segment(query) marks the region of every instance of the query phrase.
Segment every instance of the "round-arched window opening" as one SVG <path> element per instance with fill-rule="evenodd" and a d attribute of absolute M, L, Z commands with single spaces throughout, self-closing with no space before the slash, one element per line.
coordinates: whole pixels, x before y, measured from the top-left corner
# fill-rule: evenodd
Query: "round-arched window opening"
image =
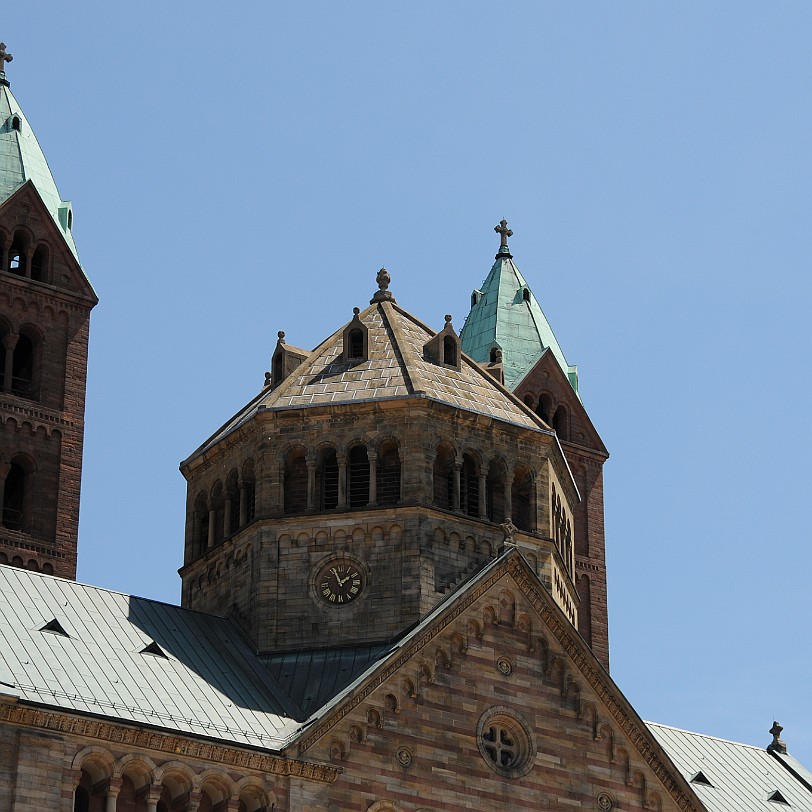
<path fill-rule="evenodd" d="M 522 718 L 509 708 L 498 706 L 490 709 L 483 714 L 479 721 L 477 729 L 477 742 L 480 753 L 490 768 L 502 776 L 516 778 L 523 776 L 532 768 L 536 752 L 536 746 L 532 732 Z"/>
<path fill-rule="evenodd" d="M 17 116 L 13 116 L 11 123 L 12 130 L 21 131 L 21 119 Z"/>

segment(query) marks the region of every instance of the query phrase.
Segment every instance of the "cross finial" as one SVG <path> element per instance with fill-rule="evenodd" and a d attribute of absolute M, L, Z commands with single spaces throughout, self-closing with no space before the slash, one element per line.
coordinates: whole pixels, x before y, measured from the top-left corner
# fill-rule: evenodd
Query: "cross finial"
<path fill-rule="evenodd" d="M 0 80 L 4 84 L 8 85 L 8 83 L 5 79 L 5 63 L 11 62 L 13 60 L 13 56 L 7 52 L 5 43 L 0 42 Z"/>
<path fill-rule="evenodd" d="M 497 259 L 504 256 L 511 258 L 507 240 L 513 235 L 513 231 L 507 227 L 507 221 L 503 218 L 498 225 L 494 227 L 494 231 L 500 234 L 500 248 L 498 253 L 496 256 Z"/>

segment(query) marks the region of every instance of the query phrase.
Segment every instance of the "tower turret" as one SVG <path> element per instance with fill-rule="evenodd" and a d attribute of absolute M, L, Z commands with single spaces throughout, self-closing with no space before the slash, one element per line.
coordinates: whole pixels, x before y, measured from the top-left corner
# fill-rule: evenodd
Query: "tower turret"
<path fill-rule="evenodd" d="M 69 577 L 75 577 L 83 435 L 89 314 L 98 300 L 79 263 L 73 236 L 73 212 L 70 202 L 62 200 L 31 125 L 11 92 L 5 69 L 12 57 L 0 42 L 0 504 L 0 561 Z"/>

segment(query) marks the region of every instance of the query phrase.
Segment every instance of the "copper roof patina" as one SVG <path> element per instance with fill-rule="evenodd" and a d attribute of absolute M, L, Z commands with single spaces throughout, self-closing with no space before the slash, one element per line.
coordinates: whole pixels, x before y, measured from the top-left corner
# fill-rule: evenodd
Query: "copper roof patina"
<path fill-rule="evenodd" d="M 471 309 L 460 334 L 463 351 L 479 363 L 488 362 L 492 348 L 501 350 L 505 382 L 508 389 L 513 390 L 536 364 L 544 352 L 551 351 L 576 393 L 578 389 L 577 367 L 568 364 L 561 348 L 538 302 L 515 263 L 507 245 L 507 237 L 513 235 L 504 220 L 494 229 L 500 234 L 501 244 L 494 263 L 481 288 L 473 292 Z"/>
<path fill-rule="evenodd" d="M 28 180 L 32 182 L 63 235 L 74 256 L 78 259 L 78 255 L 71 231 L 71 209 L 69 201 L 62 200 L 44 154 L 32 129 L 19 104 L 11 92 L 4 72 L 0 72 L 0 205 Z M 1 43 L 3 53 L 6 47 Z"/>

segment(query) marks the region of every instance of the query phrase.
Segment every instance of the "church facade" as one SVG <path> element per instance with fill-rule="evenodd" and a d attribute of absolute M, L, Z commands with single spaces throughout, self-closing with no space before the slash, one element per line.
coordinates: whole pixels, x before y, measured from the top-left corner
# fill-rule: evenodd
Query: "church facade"
<path fill-rule="evenodd" d="M 85 377 L 90 311 L 98 300 L 77 259 L 70 204 L 62 200 L 29 123 L 0 71 L 0 506 L 0 810 L 82 812 L 259 811 L 404 812 L 507 809 L 769 810 L 777 803 L 812 811 L 812 776 L 788 754 L 775 724 L 771 746 L 763 750 L 643 722 L 610 677 L 602 477 L 607 451 L 579 398 L 577 368 L 569 365 L 534 295 L 512 258 L 506 221 L 498 224 L 499 251 L 459 333 L 450 315 L 434 330 L 397 303 L 389 273 L 381 268 L 368 305 L 351 309 L 315 350 L 296 348 L 281 331 L 263 390 L 180 464 L 187 488 L 181 607 L 75 583 Z M 0 69 L 11 59 L 0 43 Z"/>

